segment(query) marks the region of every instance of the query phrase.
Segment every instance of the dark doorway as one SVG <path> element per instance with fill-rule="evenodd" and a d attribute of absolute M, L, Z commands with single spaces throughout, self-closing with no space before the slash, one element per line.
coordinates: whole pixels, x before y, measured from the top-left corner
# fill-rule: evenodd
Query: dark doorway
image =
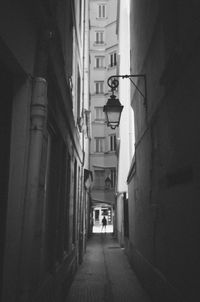
<path fill-rule="evenodd" d="M 13 96 L 13 81 L 12 76 L 5 67 L 0 60 L 0 109 L 1 107 L 0 114 L 0 140 L 1 144 L 0 153 L 0 295 L 1 295 L 3 272 L 4 249 L 5 239 L 6 224 L 7 208 L 8 188 L 9 172 L 10 150 L 11 125 L 12 100 Z"/>
<path fill-rule="evenodd" d="M 129 238 L 129 215 L 128 204 L 128 200 L 126 196 L 126 193 L 124 193 L 124 236 L 128 238 Z"/>

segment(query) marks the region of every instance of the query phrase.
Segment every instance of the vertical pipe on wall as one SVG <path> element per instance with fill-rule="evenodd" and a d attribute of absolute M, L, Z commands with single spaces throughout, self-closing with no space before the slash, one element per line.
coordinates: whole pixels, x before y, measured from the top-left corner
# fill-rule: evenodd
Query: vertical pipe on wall
<path fill-rule="evenodd" d="M 38 197 L 39 190 L 40 172 L 41 160 L 42 156 L 43 140 L 44 131 L 46 127 L 47 111 L 47 84 L 45 78 L 36 77 L 33 81 L 33 86 L 31 110 L 31 119 L 30 138 L 29 153 L 27 177 L 26 193 L 25 202 L 22 246 L 21 269 L 21 297 L 20 301 L 28 301 L 31 293 L 37 281 L 39 254 L 40 244 L 42 232 L 41 231 L 41 226 L 42 204 Z"/>

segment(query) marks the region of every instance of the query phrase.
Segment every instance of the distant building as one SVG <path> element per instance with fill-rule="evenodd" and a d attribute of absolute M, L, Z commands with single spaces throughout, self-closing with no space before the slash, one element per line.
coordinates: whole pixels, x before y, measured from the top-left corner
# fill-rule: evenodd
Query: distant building
<path fill-rule="evenodd" d="M 116 33 L 117 19 L 117 1 L 113 0 L 105 1 L 98 1 L 90 0 L 90 72 L 90 103 L 92 130 L 91 144 L 90 147 L 90 168 L 93 172 L 94 180 L 93 186 L 91 194 L 93 211 L 92 213 L 93 223 L 97 225 L 101 224 L 102 218 L 105 214 L 109 224 L 113 224 L 113 213 L 115 205 L 115 196 L 117 181 L 117 147 L 118 129 L 113 130 L 107 127 L 105 123 L 105 115 L 103 111 L 103 106 L 105 105 L 110 94 L 109 88 L 107 82 L 108 77 L 117 73 L 118 59 L 118 41 Z"/>

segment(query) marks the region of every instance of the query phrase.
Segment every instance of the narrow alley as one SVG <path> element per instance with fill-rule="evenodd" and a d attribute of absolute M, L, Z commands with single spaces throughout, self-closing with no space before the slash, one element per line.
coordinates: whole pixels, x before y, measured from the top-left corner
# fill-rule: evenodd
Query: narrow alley
<path fill-rule="evenodd" d="M 200 116 L 200 0 L 27 0 L 18 1 L 0 0 L 0 235 L 0 302 L 119 302 L 200 302 Z"/>
<path fill-rule="evenodd" d="M 87 249 L 82 265 L 80 266 L 70 289 L 66 302 L 95 302 L 99 301 L 112 302 L 150 302 L 150 299 L 140 284 L 134 272 L 130 266 L 123 249 L 119 245 L 117 241 L 111 233 L 95 233 L 88 242 Z"/>

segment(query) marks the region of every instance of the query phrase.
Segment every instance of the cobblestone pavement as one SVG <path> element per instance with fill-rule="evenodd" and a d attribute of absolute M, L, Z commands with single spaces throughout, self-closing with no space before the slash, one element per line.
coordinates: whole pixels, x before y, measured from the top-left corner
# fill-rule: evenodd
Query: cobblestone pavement
<path fill-rule="evenodd" d="M 68 297 L 66 298 L 66 302 L 149 302 L 151 301 L 147 294 L 141 286 L 134 272 L 130 266 L 126 256 L 115 239 L 113 238 L 112 234 L 104 233 L 100 234 L 93 234 L 92 238 L 88 241 L 86 256 L 85 254 L 84 260 L 77 273 L 70 289 Z"/>

